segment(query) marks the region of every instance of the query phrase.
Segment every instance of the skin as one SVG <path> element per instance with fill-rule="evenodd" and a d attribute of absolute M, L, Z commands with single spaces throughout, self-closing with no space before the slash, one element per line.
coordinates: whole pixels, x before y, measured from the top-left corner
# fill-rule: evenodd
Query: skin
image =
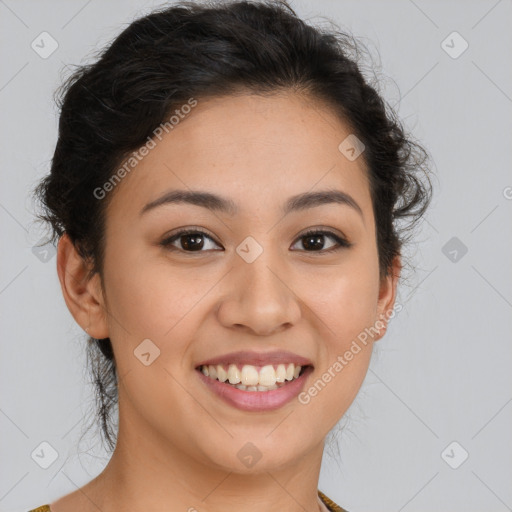
<path fill-rule="evenodd" d="M 289 92 L 266 98 L 249 94 L 204 100 L 153 149 L 117 187 L 107 210 L 104 282 L 97 274 L 87 281 L 86 266 L 65 234 L 58 245 L 58 273 L 65 301 L 75 320 L 95 338 L 111 337 L 120 377 L 119 388 L 120 429 L 116 448 L 105 470 L 87 485 L 51 504 L 52 512 L 143 510 L 258 511 L 319 511 L 317 489 L 325 438 L 353 402 L 366 374 L 374 342 L 386 334 L 385 315 L 393 309 L 401 259 L 396 258 L 388 276 L 380 281 L 374 219 L 364 159 L 349 160 L 338 150 L 339 143 L 352 132 L 326 105 Z M 306 406 L 295 399 L 278 410 L 260 413 L 240 411 L 212 395 L 193 369 L 202 360 L 237 350 L 289 350 L 310 359 L 315 367 L 304 388 L 310 387 L 350 346 L 360 333 L 384 318 L 384 327 Z M 241 211 L 234 216 L 187 204 L 168 204 L 139 215 L 144 205 L 173 189 L 207 190 L 234 200 Z M 350 194 L 362 209 L 362 215 L 347 205 L 329 204 L 283 215 L 279 208 L 292 195 L 331 188 Z M 302 234 L 309 228 L 326 228 L 347 238 L 354 245 L 321 255 L 322 248 L 306 251 Z M 201 252 L 187 252 L 179 239 L 174 242 L 175 252 L 158 244 L 181 227 L 199 227 L 209 235 Z M 234 250 L 249 235 L 263 247 L 263 253 L 249 265 Z M 160 349 L 160 356 L 145 367 L 133 352 L 147 337 Z M 249 440 L 263 455 L 255 465 L 247 469 L 236 455 Z M 336 241 L 325 235 L 323 251 L 336 245 Z"/>

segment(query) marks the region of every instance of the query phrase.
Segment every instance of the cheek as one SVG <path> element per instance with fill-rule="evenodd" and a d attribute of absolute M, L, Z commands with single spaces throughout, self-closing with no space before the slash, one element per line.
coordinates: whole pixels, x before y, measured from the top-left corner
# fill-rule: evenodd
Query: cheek
<path fill-rule="evenodd" d="M 181 371 L 175 373 L 176 369 L 185 365 L 184 359 L 189 341 L 199 321 L 195 314 L 201 310 L 197 307 L 205 293 L 205 284 L 191 278 L 189 272 L 170 272 L 168 264 L 125 257 L 121 263 L 111 267 L 109 272 L 109 301 L 111 305 L 110 336 L 113 344 L 120 375 L 126 375 L 124 386 L 127 396 L 149 415 L 160 408 L 164 402 L 172 403 L 171 396 L 176 400 L 181 400 L 181 389 L 172 376 L 181 380 Z"/>
<path fill-rule="evenodd" d="M 309 274 L 311 279 L 296 281 L 302 283 L 297 291 L 297 295 L 302 298 L 313 313 L 312 321 L 317 318 L 316 323 L 323 326 L 324 341 L 330 350 L 341 350 L 369 326 L 373 325 L 375 318 L 378 294 L 378 273 L 373 264 L 362 262 L 353 265 L 349 263 L 335 270 L 329 269 Z"/>
<path fill-rule="evenodd" d="M 181 268 L 172 269 L 172 264 L 164 259 L 156 259 L 144 254 L 126 251 L 121 258 L 115 258 L 113 254 L 105 260 L 105 272 L 108 277 L 106 282 L 109 307 L 111 315 L 110 326 L 113 338 L 117 332 L 123 338 L 129 336 L 140 341 L 145 338 L 161 340 L 169 336 L 174 328 L 194 307 L 200 300 L 208 284 L 194 277 L 194 271 Z"/>
<path fill-rule="evenodd" d="M 340 272 L 331 272 L 323 276 L 317 275 L 302 287 L 302 296 L 312 312 L 310 323 L 314 325 L 319 341 L 317 348 L 320 365 L 316 368 L 315 377 L 306 389 L 301 403 L 308 404 L 323 418 L 322 429 L 326 424 L 330 429 L 345 412 L 353 401 L 358 392 L 367 372 L 372 350 L 371 328 L 374 324 L 378 289 L 377 267 L 361 259 L 360 264 L 349 265 Z"/>

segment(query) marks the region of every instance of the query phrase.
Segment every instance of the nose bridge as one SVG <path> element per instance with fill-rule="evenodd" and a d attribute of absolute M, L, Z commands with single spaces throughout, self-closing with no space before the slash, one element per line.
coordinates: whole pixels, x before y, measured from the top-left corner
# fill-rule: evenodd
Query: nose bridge
<path fill-rule="evenodd" d="M 271 286 L 275 285 L 276 273 L 284 272 L 280 254 L 278 248 L 272 247 L 272 234 L 266 233 L 259 233 L 252 236 L 247 236 L 236 248 L 235 268 L 239 279 L 251 284 L 253 288 Z"/>
<path fill-rule="evenodd" d="M 266 247 L 260 246 L 259 254 L 255 256 L 257 248 L 252 240 L 247 240 L 247 245 L 241 244 L 238 248 L 234 268 L 231 274 L 229 290 L 218 311 L 220 320 L 228 327 L 243 326 L 257 334 L 268 334 L 296 323 L 300 315 L 300 308 L 292 291 L 292 287 L 287 282 L 285 267 L 280 260 L 278 252 Z M 246 256 L 252 253 L 251 258 Z"/>
<path fill-rule="evenodd" d="M 278 275 L 283 273 L 283 265 L 280 265 L 276 253 L 267 248 L 251 263 L 244 261 L 238 262 L 239 270 L 239 277 L 243 291 L 250 291 L 252 296 L 258 295 L 268 296 L 269 300 L 275 300 L 283 296 L 283 276 Z M 263 297 L 254 297 L 260 299 Z"/>

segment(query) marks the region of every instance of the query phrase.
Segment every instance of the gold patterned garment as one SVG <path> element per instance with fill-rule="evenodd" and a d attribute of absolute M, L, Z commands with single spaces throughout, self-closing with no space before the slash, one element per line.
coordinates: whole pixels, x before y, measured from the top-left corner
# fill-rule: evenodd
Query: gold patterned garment
<path fill-rule="evenodd" d="M 346 510 L 339 506 L 319 490 L 318 491 L 318 495 L 329 511 L 330 512 L 347 512 Z M 47 504 L 31 510 L 27 512 L 52 512 L 49 505 Z"/>
<path fill-rule="evenodd" d="M 324 503 L 329 511 L 330 512 L 347 512 L 347 511 L 338 505 L 319 490 L 318 489 L 318 494 L 323 503 Z"/>

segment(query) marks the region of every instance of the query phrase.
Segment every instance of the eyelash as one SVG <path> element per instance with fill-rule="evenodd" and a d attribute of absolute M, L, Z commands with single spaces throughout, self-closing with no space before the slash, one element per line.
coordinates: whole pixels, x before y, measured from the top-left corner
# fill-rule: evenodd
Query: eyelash
<path fill-rule="evenodd" d="M 307 251 L 305 250 L 302 252 L 324 254 L 334 252 L 346 248 L 350 248 L 353 244 L 331 231 L 319 229 L 311 229 L 298 237 L 297 241 L 312 235 L 318 235 L 330 237 L 336 241 L 338 245 L 326 250 L 312 251 Z M 218 245 L 220 245 L 209 235 L 200 229 L 193 229 L 189 228 L 178 232 L 160 242 L 160 245 L 168 250 L 175 251 L 179 251 L 191 254 L 200 253 L 209 251 L 187 251 L 172 246 L 171 244 L 183 236 L 194 234 L 200 235 L 208 238 Z"/>

